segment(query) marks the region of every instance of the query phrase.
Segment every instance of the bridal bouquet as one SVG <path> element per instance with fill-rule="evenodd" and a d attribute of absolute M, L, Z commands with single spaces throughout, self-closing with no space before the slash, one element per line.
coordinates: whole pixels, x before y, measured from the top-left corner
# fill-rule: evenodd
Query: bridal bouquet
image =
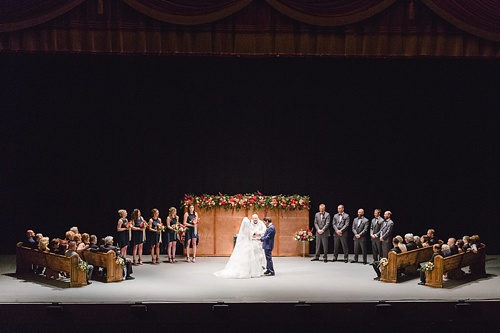
<path fill-rule="evenodd" d="M 294 236 L 295 241 L 307 242 L 312 241 L 316 238 L 315 237 L 312 232 L 312 228 L 311 230 L 307 229 L 306 230 L 300 229 L 302 230 L 297 231 Z"/>

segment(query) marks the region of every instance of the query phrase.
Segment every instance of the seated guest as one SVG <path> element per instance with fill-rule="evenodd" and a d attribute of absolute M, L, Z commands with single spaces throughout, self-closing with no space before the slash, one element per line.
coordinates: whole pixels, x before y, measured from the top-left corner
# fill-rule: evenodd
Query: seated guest
<path fill-rule="evenodd" d="M 423 235 L 422 237 L 421 235 L 421 241 L 422 247 L 427 247 L 432 246 L 429 243 L 429 237 L 427 235 Z"/>
<path fill-rule="evenodd" d="M 65 239 L 61 240 L 60 239 L 59 246 L 58 254 L 63 255 L 64 255 L 68 248 L 68 241 Z"/>
<path fill-rule="evenodd" d="M 90 245 L 89 238 L 90 237 L 88 233 L 85 233 L 81 234 L 81 241 L 78 245 L 77 247 L 77 251 L 80 251 L 89 249 Z"/>
<path fill-rule="evenodd" d="M 416 235 L 414 237 L 414 241 L 417 247 L 417 248 L 421 248 L 423 247 L 422 245 L 420 236 Z"/>
<path fill-rule="evenodd" d="M 40 240 L 43 238 L 43 234 L 41 233 L 37 233 L 34 238 L 36 245 L 37 250 L 39 247 Z"/>
<path fill-rule="evenodd" d="M 434 258 L 439 255 L 442 256 L 443 256 L 443 252 L 441 250 L 441 245 L 439 244 L 435 244 L 431 247 L 433 247 L 433 255 L 432 255 L 430 260 L 428 261 L 434 263 Z M 426 281 L 426 271 L 421 267 L 420 269 L 419 267 L 420 275 L 420 282 L 417 284 L 421 285 L 425 285 Z"/>
<path fill-rule="evenodd" d="M 68 245 L 68 250 L 66 250 L 65 254 L 67 257 L 71 257 L 76 255 L 78 258 L 79 262 L 83 262 L 83 261 L 80 257 L 76 251 L 77 247 L 77 245 L 75 241 L 70 241 Z M 88 264 L 88 268 L 86 272 L 87 285 L 93 283 L 90 281 L 94 267 L 90 264 Z"/>
<path fill-rule="evenodd" d="M 451 256 L 451 252 L 450 248 L 447 244 L 443 244 L 441 247 L 441 251 L 443 252 L 443 257 L 447 257 Z"/>
<path fill-rule="evenodd" d="M 70 230 L 71 231 L 67 231 L 65 234 L 65 238 L 68 242 L 73 240 L 75 234 L 74 232 Z"/>
<path fill-rule="evenodd" d="M 90 238 L 90 242 L 89 247 L 90 251 L 95 252 L 97 252 L 99 250 L 99 246 L 97 244 L 97 236 L 95 235 L 91 235 Z"/>
<path fill-rule="evenodd" d="M 450 237 L 447 242 L 448 247 L 449 245 L 451 255 L 454 255 L 459 253 L 458 248 L 456 244 L 456 239 L 452 237 Z"/>
<path fill-rule="evenodd" d="M 79 230 L 77 226 L 74 226 L 70 228 L 70 232 L 71 230 L 74 234 L 78 234 L 79 232 Z"/>
<path fill-rule="evenodd" d="M 439 243 L 439 239 L 435 236 L 435 230 L 433 229 L 428 229 L 427 234 L 429 241 L 428 242 L 430 246 L 434 245 Z"/>
<path fill-rule="evenodd" d="M 42 237 L 39 243 L 39 248 L 38 246 L 39 251 L 45 252 L 49 252 L 49 237 Z"/>
<path fill-rule="evenodd" d="M 475 234 L 476 235 L 472 235 L 469 239 L 470 247 L 472 252 L 477 253 L 479 248 L 484 248 L 485 246 L 484 244 L 480 242 L 480 240 L 479 235 Z"/>
<path fill-rule="evenodd" d="M 456 242 L 456 245 L 458 249 L 458 253 L 462 253 L 464 252 L 463 247 L 464 243 L 462 239 L 458 239 Z"/>
<path fill-rule="evenodd" d="M 23 246 L 28 247 L 33 249 L 38 247 L 34 239 L 35 235 L 34 231 L 30 229 L 26 231 L 26 239 L 23 243 Z"/>
<path fill-rule="evenodd" d="M 410 251 L 416 249 L 417 249 L 417 245 L 414 240 L 414 237 L 412 233 L 408 233 L 406 234 L 405 235 L 405 240 L 406 244 L 405 244 L 408 251 Z"/>
<path fill-rule="evenodd" d="M 466 252 L 470 250 L 470 246 L 471 247 L 469 242 L 470 238 L 469 236 L 463 236 L 462 241 L 463 239 L 464 245 L 462 246 L 463 252 Z"/>
<path fill-rule="evenodd" d="M 404 244 L 403 237 L 399 235 L 396 235 L 398 236 L 394 236 L 398 239 L 398 246 L 401 250 L 402 253 L 403 251 L 403 253 L 408 251 L 406 245 Z"/>
<path fill-rule="evenodd" d="M 112 236 L 108 236 L 104 238 L 104 240 L 105 244 L 100 248 L 100 251 L 104 252 L 113 251 L 115 252 L 117 258 L 118 257 L 124 259 L 125 263 L 126 271 L 126 275 L 125 279 L 129 280 L 136 279 L 130 275 L 133 273 L 132 266 L 132 262 L 131 260 L 127 258 L 123 258 L 123 257 L 120 252 L 118 247 L 114 246 L 113 245 L 113 238 Z"/>
<path fill-rule="evenodd" d="M 380 265 L 380 261 L 375 261 L 371 264 L 377 275 L 378 276 L 373 279 L 375 280 L 380 280 L 381 273 L 379 265 Z M 397 237 L 394 237 L 393 240 L 393 247 L 390 251 L 397 253 L 401 253 L 402 252 L 399 246 L 399 241 Z"/>
<path fill-rule="evenodd" d="M 49 248 L 52 253 L 58 253 L 59 251 L 59 247 L 60 239 L 58 238 L 53 238 L 50 242 Z"/>

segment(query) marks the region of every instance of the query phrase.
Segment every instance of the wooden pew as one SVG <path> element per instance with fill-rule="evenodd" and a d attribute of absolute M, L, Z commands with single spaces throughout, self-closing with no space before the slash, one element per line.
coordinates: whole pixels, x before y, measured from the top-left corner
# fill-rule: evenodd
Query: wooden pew
<path fill-rule="evenodd" d="M 107 252 L 94 252 L 87 250 L 82 251 L 78 252 L 82 258 L 84 260 L 91 264 L 95 267 L 101 267 L 106 269 L 106 282 L 117 282 L 123 280 L 123 272 L 124 266 L 116 262 L 116 253 L 111 250 Z"/>
<path fill-rule="evenodd" d="M 75 256 L 69 257 L 47 252 L 42 252 L 38 250 L 22 246 L 22 243 L 18 243 L 16 250 L 16 273 L 19 274 L 31 273 L 31 266 L 34 265 L 45 267 L 46 277 L 48 279 L 53 278 L 57 278 L 59 272 L 67 272 L 70 276 L 70 287 L 78 287 L 87 285 L 86 276 L 86 272 L 81 270 L 78 266 L 79 259 Z"/>
<path fill-rule="evenodd" d="M 380 281 L 387 282 L 396 283 L 398 275 L 398 270 L 404 268 L 406 274 L 414 274 L 419 264 L 422 262 L 428 261 L 432 256 L 433 251 L 431 247 L 424 247 L 402 253 L 397 254 L 390 250 L 388 257 L 388 264 L 381 269 L 381 274 Z"/>
<path fill-rule="evenodd" d="M 470 266 L 472 275 L 477 276 L 486 276 L 485 266 L 486 256 L 485 249 L 478 249 L 477 254 L 470 251 L 465 253 L 461 253 L 444 258 L 441 256 L 434 257 L 434 269 L 425 272 L 426 274 L 426 286 L 441 288 L 443 287 L 443 275 L 460 269 L 464 267 Z"/>

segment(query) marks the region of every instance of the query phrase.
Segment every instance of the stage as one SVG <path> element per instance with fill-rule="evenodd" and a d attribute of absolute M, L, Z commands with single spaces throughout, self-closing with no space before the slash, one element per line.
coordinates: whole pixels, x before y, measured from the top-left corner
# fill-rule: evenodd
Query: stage
<path fill-rule="evenodd" d="M 276 276 L 247 279 L 225 279 L 214 276 L 213 272 L 223 268 L 228 257 L 198 257 L 196 263 L 187 263 L 184 257 L 178 257 L 176 264 L 162 263 L 154 266 L 148 260 L 143 265 L 134 267 L 134 280 L 111 283 L 105 283 L 98 280 L 87 286 L 79 288 L 70 288 L 65 280 L 46 280 L 43 276 L 15 275 L 15 255 L 2 255 L 0 259 L 0 313 L 12 322 L 25 323 L 25 316 L 43 321 L 63 313 L 68 314 L 74 309 L 80 314 L 85 313 L 91 307 L 94 320 L 101 321 L 101 327 L 118 324 L 113 321 L 106 321 L 94 312 L 99 308 L 103 308 L 105 313 L 134 313 L 139 316 L 153 313 L 174 312 L 179 315 L 168 317 L 173 326 L 183 327 L 186 321 L 182 314 L 187 311 L 194 320 L 193 327 L 204 322 L 209 323 L 222 319 L 217 317 L 219 312 L 227 325 L 240 323 L 245 313 L 268 309 L 276 315 L 274 325 L 294 319 L 298 313 L 305 314 L 304 320 L 314 325 L 322 325 L 313 318 L 327 310 L 326 317 L 338 315 L 338 328 L 342 329 L 348 320 L 363 307 L 363 315 L 357 319 L 357 325 L 373 325 L 381 311 L 395 311 L 398 320 L 421 315 L 440 323 L 439 317 L 432 317 L 435 308 L 444 316 L 443 321 L 461 320 L 456 311 L 464 306 L 469 314 L 472 307 L 487 318 L 487 323 L 495 326 L 499 318 L 487 315 L 489 310 L 498 309 L 500 297 L 500 256 L 488 256 L 486 263 L 487 277 L 479 279 L 447 280 L 442 289 L 417 285 L 418 277 L 409 277 L 396 284 L 374 281 L 375 273 L 371 266 L 358 263 L 312 261 L 307 257 L 274 257 Z M 135 321 L 126 321 L 128 328 L 133 327 Z M 449 319 L 445 314 L 448 308 L 452 311 Z M 12 314 L 15 308 L 16 317 L 8 317 L 8 313 Z M 468 319 L 485 320 L 482 316 L 472 318 Z M 251 324 L 245 328 L 256 326 Z"/>

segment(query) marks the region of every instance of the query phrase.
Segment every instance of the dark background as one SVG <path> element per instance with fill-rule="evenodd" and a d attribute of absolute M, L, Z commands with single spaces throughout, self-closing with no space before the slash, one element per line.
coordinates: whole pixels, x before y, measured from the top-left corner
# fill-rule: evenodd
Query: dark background
<path fill-rule="evenodd" d="M 50 237 L 61 237 L 73 225 L 102 237 L 114 233 L 119 209 L 140 209 L 147 219 L 155 206 L 164 219 L 170 206 L 178 207 L 184 193 L 233 194 L 259 191 L 267 195 L 280 194 L 311 195 L 311 218 L 322 201 L 333 214 L 338 204 L 343 203 L 351 217 L 362 207 L 370 219 L 374 208 L 392 211 L 396 232 L 422 234 L 432 227 L 442 239 L 478 233 L 487 245 L 489 254 L 500 253 L 500 246 L 496 241 L 500 235 L 496 214 L 500 202 L 498 168 L 499 89 L 500 61 L 482 59 L 376 58 L 293 58 L 111 56 L 36 54 L 1 54 L 0 58 L 1 168 L 2 253 L 14 253 L 15 244 L 29 227 Z"/>

